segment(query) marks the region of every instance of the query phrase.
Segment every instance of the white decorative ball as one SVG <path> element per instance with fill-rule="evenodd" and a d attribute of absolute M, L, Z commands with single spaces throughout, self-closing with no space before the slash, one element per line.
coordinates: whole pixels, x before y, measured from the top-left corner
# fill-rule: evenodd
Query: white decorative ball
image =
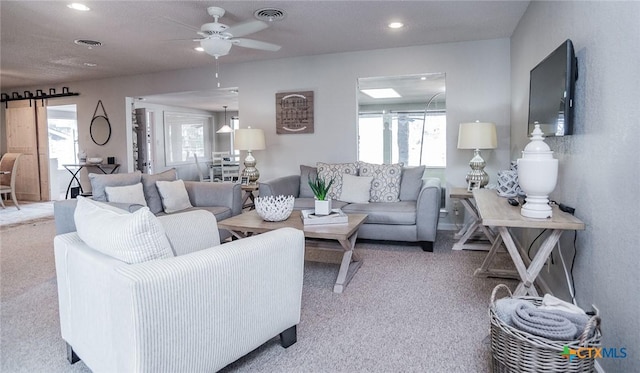
<path fill-rule="evenodd" d="M 255 207 L 258 215 L 266 221 L 273 221 L 273 222 L 286 220 L 291 214 L 293 210 L 295 198 L 292 196 L 277 195 L 279 196 L 273 196 L 257 197 L 255 200 Z"/>

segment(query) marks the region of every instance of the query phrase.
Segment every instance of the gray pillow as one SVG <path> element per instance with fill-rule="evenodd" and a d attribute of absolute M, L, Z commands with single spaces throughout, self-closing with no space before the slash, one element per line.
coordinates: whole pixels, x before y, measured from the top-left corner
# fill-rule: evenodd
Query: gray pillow
<path fill-rule="evenodd" d="M 156 183 L 158 181 L 175 181 L 177 178 L 177 174 L 175 168 L 173 168 L 166 171 L 154 175 L 146 174 L 142 174 L 142 181 L 145 199 L 150 210 L 154 214 L 164 211 L 163 210 L 162 200 L 157 188 Z"/>
<path fill-rule="evenodd" d="M 141 171 L 136 171 L 132 173 L 112 174 L 105 174 L 89 173 L 88 176 L 91 184 L 93 200 L 105 202 L 108 200 L 104 189 L 108 186 L 114 187 L 121 186 L 133 185 L 141 182 Z"/>
<path fill-rule="evenodd" d="M 308 180 L 317 178 L 317 169 L 318 168 L 304 165 L 300 165 L 300 186 L 299 197 L 309 198 L 313 198 L 314 196 L 313 192 L 308 183 Z"/>
<path fill-rule="evenodd" d="M 417 200 L 420 190 L 421 190 L 423 181 L 422 180 L 426 168 L 423 164 L 423 166 L 411 167 L 407 167 L 403 168 L 400 189 L 400 194 L 399 199 L 402 201 L 406 201 Z"/>

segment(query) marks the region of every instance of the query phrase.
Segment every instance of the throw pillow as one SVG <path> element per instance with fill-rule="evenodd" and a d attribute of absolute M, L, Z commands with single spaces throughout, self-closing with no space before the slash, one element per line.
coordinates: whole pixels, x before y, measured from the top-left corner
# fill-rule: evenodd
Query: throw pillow
<path fill-rule="evenodd" d="M 151 175 L 149 174 L 142 174 L 142 181 L 145 198 L 148 206 L 152 213 L 156 214 L 163 211 L 162 201 L 156 185 L 156 181 L 175 181 L 177 178 L 177 174 L 175 168 L 156 174 Z"/>
<path fill-rule="evenodd" d="M 422 166 L 412 167 L 407 167 L 403 168 L 400 189 L 400 193 L 399 200 L 404 201 L 417 200 L 419 194 L 422 187 L 423 180 L 422 180 L 426 166 Z"/>
<path fill-rule="evenodd" d="M 144 206 L 148 206 L 147 205 L 143 191 L 142 183 L 138 183 L 136 184 L 127 186 L 113 187 L 109 186 L 105 188 L 105 194 L 106 192 L 108 202 L 124 203 L 131 204 L 136 204 Z"/>
<path fill-rule="evenodd" d="M 332 178 L 334 181 L 328 193 L 329 198 L 333 199 L 337 199 L 340 197 L 342 190 L 342 177 L 344 174 L 357 175 L 358 168 L 356 163 L 345 163 L 333 164 L 318 162 L 317 167 L 318 177 L 324 179 L 328 183 Z"/>
<path fill-rule="evenodd" d="M 360 175 L 373 177 L 370 194 L 370 202 L 399 202 L 400 187 L 400 183 L 402 171 L 402 164 L 384 164 L 380 165 L 376 164 L 371 164 L 364 162 L 359 162 Z"/>
<path fill-rule="evenodd" d="M 304 165 L 300 165 L 300 180 L 299 197 L 304 198 L 313 198 L 314 196 L 313 192 L 311 188 L 308 183 L 308 180 L 317 178 L 318 175 L 316 167 L 313 167 Z"/>
<path fill-rule="evenodd" d="M 97 201 L 107 202 L 107 198 L 105 192 L 105 188 L 108 186 L 125 186 L 140 183 L 141 179 L 141 171 L 136 171 L 131 173 L 113 174 L 101 174 L 89 173 L 88 175 L 92 189 L 92 198 Z"/>
<path fill-rule="evenodd" d="M 355 176 L 347 174 L 344 174 L 342 178 L 343 183 L 341 195 L 339 199 L 341 201 L 351 203 L 369 203 L 371 183 L 372 183 L 373 177 L 360 176 Z"/>
<path fill-rule="evenodd" d="M 185 209 L 193 207 L 190 202 L 183 180 L 179 179 L 174 181 L 157 181 L 156 184 L 158 191 L 162 199 L 162 204 L 166 213 L 172 213 L 184 210 Z"/>
<path fill-rule="evenodd" d="M 168 258 L 174 256 L 162 225 L 146 206 L 132 213 L 87 198 L 79 197 L 74 214 L 78 236 L 90 247 L 104 254 L 130 264 L 143 262 L 156 259 Z"/>

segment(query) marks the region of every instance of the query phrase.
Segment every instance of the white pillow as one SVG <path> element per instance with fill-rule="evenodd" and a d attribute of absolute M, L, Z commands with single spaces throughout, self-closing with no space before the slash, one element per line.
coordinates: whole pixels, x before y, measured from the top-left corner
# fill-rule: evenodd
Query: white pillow
<path fill-rule="evenodd" d="M 172 213 L 184 210 L 185 209 L 193 207 L 190 202 L 183 180 L 179 179 L 174 181 L 157 181 L 156 184 L 157 188 L 162 200 L 162 204 L 166 213 Z"/>
<path fill-rule="evenodd" d="M 169 242 L 165 234 L 165 230 L 156 216 L 149 211 L 148 207 L 144 207 L 132 213 L 109 205 L 86 198 L 79 197 L 74 215 L 78 235 L 88 246 L 107 255 L 130 264 L 143 262 L 156 259 L 167 258 L 174 256 Z"/>
<path fill-rule="evenodd" d="M 370 196 L 370 190 L 373 177 L 360 177 L 347 174 L 342 175 L 342 191 L 339 200 L 342 201 L 352 203 L 368 203 Z"/>
<path fill-rule="evenodd" d="M 105 187 L 105 191 L 107 198 L 108 202 L 135 204 L 147 206 L 146 200 L 144 195 L 142 183 L 132 184 L 134 185 L 112 187 L 110 186 Z"/>

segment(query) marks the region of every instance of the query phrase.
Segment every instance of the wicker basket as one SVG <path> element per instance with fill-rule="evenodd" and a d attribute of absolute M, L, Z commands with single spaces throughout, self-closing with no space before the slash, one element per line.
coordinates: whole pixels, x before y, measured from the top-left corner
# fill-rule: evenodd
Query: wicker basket
<path fill-rule="evenodd" d="M 570 341 L 556 341 L 530 334 L 508 325 L 497 317 L 495 310 L 495 297 L 498 290 L 502 288 L 506 289 L 512 298 L 511 292 L 507 286 L 500 284 L 492 291 L 490 308 L 492 365 L 494 373 L 517 372 L 594 372 L 594 356 L 582 358 L 575 357 L 571 359 L 566 357 L 565 345 L 574 350 L 586 347 L 600 347 L 600 319 L 598 315 L 592 317 L 587 324 L 586 328 L 579 339 Z M 528 301 L 537 306 L 542 305 L 542 298 L 536 297 L 522 297 L 516 298 Z"/>

